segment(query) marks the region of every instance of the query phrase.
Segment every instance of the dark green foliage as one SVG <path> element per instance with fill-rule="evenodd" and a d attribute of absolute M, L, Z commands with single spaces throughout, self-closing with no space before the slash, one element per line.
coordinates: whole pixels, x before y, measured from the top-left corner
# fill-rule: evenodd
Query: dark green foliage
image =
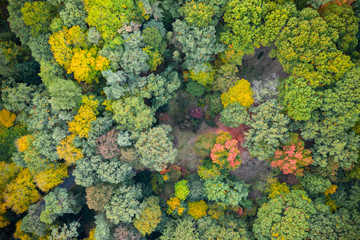
<path fill-rule="evenodd" d="M 71 27 L 78 25 L 85 30 L 86 26 L 86 21 L 85 23 L 86 14 L 82 1 L 78 0 L 67 0 L 64 4 L 64 8 L 61 10 L 59 14 L 61 19 L 64 23 L 64 25 L 70 28 Z"/>
<path fill-rule="evenodd" d="M 193 96 L 196 97 L 200 97 L 204 94 L 205 88 L 204 86 L 196 82 L 192 81 L 186 84 L 186 92 L 187 92 Z"/>
<path fill-rule="evenodd" d="M 57 227 L 52 228 L 51 237 L 50 235 L 49 240 L 54 240 L 61 239 L 68 240 L 73 239 L 78 237 L 78 228 L 80 227 L 80 223 L 78 222 L 73 222 L 69 224 L 70 225 L 65 224 L 61 227 Z"/>
<path fill-rule="evenodd" d="M 14 144 L 16 140 L 27 133 L 26 127 L 23 125 L 16 125 L 14 126 L 9 128 L 3 127 L 5 126 L 0 126 L 0 161 L 2 161 L 9 162 L 12 155 L 17 152 L 17 150 L 15 144 Z"/>

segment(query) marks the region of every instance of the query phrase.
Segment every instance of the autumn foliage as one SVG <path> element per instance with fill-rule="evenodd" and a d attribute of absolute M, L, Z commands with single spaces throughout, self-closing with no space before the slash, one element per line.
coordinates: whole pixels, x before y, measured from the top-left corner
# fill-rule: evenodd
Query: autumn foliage
<path fill-rule="evenodd" d="M 302 176 L 304 171 L 302 168 L 309 165 L 313 162 L 311 155 L 311 151 L 307 149 L 304 149 L 304 143 L 300 140 L 292 143 L 290 145 L 284 146 L 282 150 L 278 149 L 275 153 L 275 160 L 271 162 L 271 166 L 280 168 L 284 174 L 294 174 L 298 176 Z"/>
<path fill-rule="evenodd" d="M 207 212 L 208 207 L 205 201 L 201 200 L 202 201 L 193 202 L 189 202 L 188 205 L 188 214 L 194 218 L 196 220 L 197 220 L 202 217 L 207 215 L 206 210 Z"/>
<path fill-rule="evenodd" d="M 2 109 L 0 112 L 0 124 L 6 127 L 7 128 L 14 126 L 14 123 L 16 118 L 16 114 L 9 111 L 5 109 Z"/>
<path fill-rule="evenodd" d="M 78 160 L 84 157 L 81 151 L 82 150 L 75 147 L 74 146 L 72 142 L 76 135 L 74 134 L 72 134 L 63 139 L 57 147 L 57 153 L 60 158 L 65 160 L 65 161 L 67 165 L 71 165 L 75 163 Z"/>
<path fill-rule="evenodd" d="M 241 79 L 236 82 L 234 86 L 229 89 L 228 92 L 222 94 L 221 97 L 222 103 L 224 107 L 225 107 L 230 104 L 235 103 L 240 103 L 242 106 L 249 107 L 253 104 L 254 101 L 253 96 L 253 92 L 248 81 L 244 79 Z"/>
<path fill-rule="evenodd" d="M 210 157 L 211 157 L 213 163 L 219 164 L 221 168 L 225 167 L 229 169 L 236 169 L 241 163 L 240 155 L 240 151 L 238 148 L 238 142 L 236 139 L 232 139 L 231 135 L 227 132 L 224 132 L 220 131 L 218 136 L 216 140 L 216 143 L 211 151 Z"/>
<path fill-rule="evenodd" d="M 73 121 L 69 122 L 68 121 L 69 131 L 79 136 L 80 137 L 88 137 L 88 134 L 90 130 L 91 124 L 92 121 L 96 120 L 96 116 L 98 112 L 97 108 L 99 105 L 99 101 L 94 99 L 94 96 L 84 96 L 82 99 L 82 105 L 79 110 Z"/>

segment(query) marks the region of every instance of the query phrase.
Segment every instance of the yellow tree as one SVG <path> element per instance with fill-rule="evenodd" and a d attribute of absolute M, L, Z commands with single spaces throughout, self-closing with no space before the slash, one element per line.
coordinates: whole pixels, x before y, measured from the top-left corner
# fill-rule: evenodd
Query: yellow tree
<path fill-rule="evenodd" d="M 57 147 L 57 153 L 59 157 L 59 158 L 64 159 L 67 165 L 71 165 L 75 163 L 78 160 L 84 157 L 81 151 L 82 150 L 75 147 L 74 146 L 72 142 L 76 135 L 74 134 L 72 134 L 63 139 Z"/>
<path fill-rule="evenodd" d="M 26 211 L 30 205 L 39 200 L 40 196 L 39 192 L 36 189 L 36 187 L 33 181 L 33 178 L 31 174 L 29 169 L 25 168 L 21 169 L 19 173 L 15 179 L 7 185 L 3 194 L 4 199 L 4 203 L 7 208 L 11 208 L 15 213 L 20 214 Z"/>
<path fill-rule="evenodd" d="M 244 79 L 241 79 L 236 82 L 234 86 L 229 89 L 228 92 L 222 94 L 221 97 L 222 103 L 224 107 L 225 107 L 230 104 L 235 103 L 240 103 L 242 106 L 249 107 L 253 104 L 254 101 L 253 96 L 253 92 L 248 81 Z"/>
<path fill-rule="evenodd" d="M 99 105 L 99 101 L 94 99 L 94 96 L 84 96 L 82 99 L 82 104 L 79 109 L 77 115 L 75 116 L 73 121 L 69 122 L 68 121 L 69 131 L 72 133 L 77 135 L 82 138 L 84 137 L 88 137 L 88 134 L 90 130 L 92 121 L 96 120 L 96 116 L 98 113 L 97 108 Z"/>
<path fill-rule="evenodd" d="M 34 176 L 34 180 L 37 186 L 41 191 L 46 192 L 47 192 L 57 186 L 61 183 L 62 183 L 64 179 L 68 176 L 66 164 L 61 164 L 55 167 L 53 163 L 52 165 L 53 166 L 46 170 L 41 172 Z"/>
<path fill-rule="evenodd" d="M 6 127 L 7 128 L 14 126 L 14 123 L 16 118 L 16 114 L 9 111 L 5 109 L 2 109 L 0 112 L 0 124 Z"/>

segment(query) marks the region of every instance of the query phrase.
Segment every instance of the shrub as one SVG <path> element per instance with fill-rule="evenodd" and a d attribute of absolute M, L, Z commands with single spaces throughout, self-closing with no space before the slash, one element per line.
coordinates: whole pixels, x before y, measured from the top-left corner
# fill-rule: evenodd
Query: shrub
<path fill-rule="evenodd" d="M 211 132 L 207 132 L 199 136 L 196 140 L 194 147 L 195 152 L 200 156 L 204 158 L 205 157 L 209 156 L 211 152 L 211 150 L 215 144 L 216 142 L 216 134 Z"/>

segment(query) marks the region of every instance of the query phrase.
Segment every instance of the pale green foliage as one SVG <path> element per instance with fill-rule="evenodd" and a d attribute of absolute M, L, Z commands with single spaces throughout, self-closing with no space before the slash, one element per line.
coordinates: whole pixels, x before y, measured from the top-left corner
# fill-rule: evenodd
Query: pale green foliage
<path fill-rule="evenodd" d="M 254 223 L 253 230 L 255 237 L 260 240 L 271 239 L 282 239 L 280 238 L 296 240 L 306 239 L 308 234 L 308 230 L 310 227 L 309 219 L 316 211 L 314 203 L 307 197 L 306 192 L 299 190 L 294 190 L 289 193 L 282 195 L 280 195 L 272 199 L 267 203 L 263 204 L 259 209 L 257 214 L 257 218 Z"/>
<path fill-rule="evenodd" d="M 206 179 L 204 183 L 204 190 L 205 194 L 209 200 L 224 204 L 226 206 L 236 206 L 241 205 L 245 207 L 251 206 L 251 203 L 247 198 L 249 191 L 249 185 L 242 181 L 241 180 L 221 177 L 218 177 L 213 179 Z"/>
<path fill-rule="evenodd" d="M 116 158 L 115 158 L 108 160 L 104 160 L 98 165 L 96 169 L 100 180 L 111 183 L 116 184 L 124 182 L 132 178 L 135 174 L 132 170 L 132 166 L 130 164 L 126 163 L 122 163 Z"/>
<path fill-rule="evenodd" d="M 162 233 L 163 235 L 158 239 L 163 240 L 185 240 L 183 239 L 190 240 L 198 240 L 200 239 L 198 234 L 196 231 L 195 222 L 192 217 L 188 216 L 187 216 L 183 218 L 179 218 L 176 220 L 171 220 L 166 222 L 165 227 L 165 228 Z"/>
<path fill-rule="evenodd" d="M 224 46 L 222 44 L 216 43 L 216 31 L 214 26 L 210 26 L 202 28 L 201 29 L 195 26 L 188 26 L 184 21 L 176 20 L 173 24 L 174 34 L 174 38 L 180 42 L 181 46 L 179 47 L 185 55 L 184 60 L 184 66 L 188 69 L 194 69 L 195 66 L 214 60 L 213 55 L 214 55 L 224 50 Z"/>
<path fill-rule="evenodd" d="M 105 216 L 106 215 L 102 213 L 95 216 L 95 223 L 96 225 L 95 232 L 94 236 L 96 240 L 110 240 L 111 238 L 111 231 L 110 227 L 111 227 L 110 223 L 106 220 Z"/>
<path fill-rule="evenodd" d="M 82 185 L 80 186 L 88 187 L 96 184 L 99 180 L 95 169 L 92 167 L 91 160 L 87 158 L 82 158 L 76 162 L 76 168 L 74 169 L 73 174 L 75 177 L 75 181 L 77 185 Z"/>
<path fill-rule="evenodd" d="M 306 79 L 294 77 L 290 76 L 292 77 L 287 78 L 283 81 L 279 96 L 282 101 L 283 105 L 288 112 L 288 115 L 293 119 L 298 121 L 301 120 L 306 120 L 310 119 L 312 112 L 321 105 L 322 102 L 320 97 L 320 93 L 318 93 L 306 83 Z"/>
<path fill-rule="evenodd" d="M 277 100 L 271 99 L 263 103 L 257 107 L 251 107 L 250 110 L 253 114 L 249 126 L 253 128 L 246 133 L 246 140 L 243 146 L 247 147 L 251 155 L 258 157 L 261 161 L 272 157 L 278 147 L 287 142 L 289 136 L 287 126 L 291 120 L 287 116 L 282 113 L 283 107 L 279 104 Z"/>
<path fill-rule="evenodd" d="M 260 103 L 266 101 L 266 100 L 278 95 L 279 79 L 273 79 L 275 80 L 265 81 L 255 80 L 251 82 L 251 86 L 254 93 L 253 97 L 255 101 L 255 103 Z"/>
<path fill-rule="evenodd" d="M 136 143 L 135 146 L 140 156 L 140 161 L 144 166 L 156 171 L 160 171 L 164 169 L 167 166 L 165 165 L 174 163 L 177 154 L 177 150 L 173 149 L 173 145 L 169 137 L 169 134 L 172 128 L 168 125 L 161 125 L 142 133 L 139 139 Z"/>
<path fill-rule="evenodd" d="M 129 97 L 124 100 L 125 101 L 121 100 L 115 101 L 112 105 L 113 110 L 114 114 L 113 119 L 119 124 L 118 128 L 121 130 L 126 130 L 132 132 L 141 131 L 144 129 L 148 129 L 156 119 L 153 116 L 153 111 L 150 107 L 146 106 L 142 98 L 136 97 Z"/>
<path fill-rule="evenodd" d="M 8 86 L 7 87 L 6 82 L 3 82 L 2 90 L 2 94 L 1 95 L 4 106 L 8 111 L 14 112 L 18 112 L 22 111 L 27 110 L 30 105 L 33 93 L 37 89 L 33 86 L 28 86 L 27 84 L 23 83 L 17 83 L 12 86 Z"/>
<path fill-rule="evenodd" d="M 331 1 L 332 0 L 307 0 L 307 4 L 311 5 L 314 9 L 318 9 L 320 6 L 325 5 Z"/>
<path fill-rule="evenodd" d="M 56 227 L 52 229 L 51 236 L 47 239 L 52 240 L 59 240 L 57 239 L 69 240 L 77 238 L 79 234 L 77 229 L 80 227 L 80 223 L 78 222 L 71 222 L 69 225 L 65 224 L 61 227 L 56 228 Z"/>
<path fill-rule="evenodd" d="M 66 214 L 71 213 L 76 214 L 80 211 L 81 207 L 79 204 L 79 200 L 74 197 L 72 193 L 67 191 L 67 189 L 63 188 L 55 188 L 54 190 L 44 197 L 44 198 L 46 205 L 45 210 L 41 212 L 40 219 L 41 221 L 48 224 L 52 224 L 59 216 L 63 216 L 63 214 Z"/>
<path fill-rule="evenodd" d="M 31 35 L 30 33 L 30 29 L 27 27 L 22 19 L 22 14 L 20 10 L 28 0 L 9 0 L 8 3 L 8 9 L 7 7 L 10 16 L 9 17 L 8 22 L 10 23 L 10 27 L 12 31 L 16 34 L 16 36 L 20 38 L 21 43 L 24 44 L 28 43 L 29 39 Z"/>
<path fill-rule="evenodd" d="M 44 85 L 48 87 L 49 85 L 53 80 L 54 79 L 60 78 L 64 78 L 65 72 L 65 71 L 58 63 L 45 60 L 40 62 L 40 66 L 41 66 L 39 75 L 44 84 Z"/>
<path fill-rule="evenodd" d="M 64 25 L 70 28 L 71 27 L 78 25 L 83 29 L 87 28 L 86 27 L 86 21 L 85 23 L 86 13 L 83 4 L 81 0 L 66 0 L 64 4 L 64 8 L 61 10 L 59 14 L 61 19 L 64 23 Z"/>
<path fill-rule="evenodd" d="M 221 123 L 229 127 L 235 128 L 239 126 L 240 124 L 244 124 L 248 123 L 249 119 L 249 115 L 247 111 L 247 108 L 243 106 L 238 103 L 234 103 L 228 105 L 222 110 L 220 120 Z"/>
<path fill-rule="evenodd" d="M 142 194 L 141 188 L 137 185 L 127 186 L 120 185 L 115 191 L 113 195 L 111 200 L 105 206 L 106 216 L 112 223 L 117 224 L 121 222 L 130 223 L 134 217 L 139 217 L 142 212 L 145 205 L 143 204 L 140 205 L 139 199 L 141 198 Z"/>
<path fill-rule="evenodd" d="M 99 41 L 101 38 L 101 36 L 99 32 L 95 27 L 91 27 L 88 32 L 87 34 L 87 38 L 89 42 L 93 44 L 98 45 Z"/>
<path fill-rule="evenodd" d="M 56 110 L 70 110 L 80 106 L 81 98 L 81 89 L 77 84 L 70 80 L 68 80 L 57 78 L 58 79 L 53 79 L 49 84 L 48 90 L 50 94 L 51 98 L 50 102 L 52 107 Z"/>
<path fill-rule="evenodd" d="M 130 134 L 126 131 L 120 131 L 118 134 L 117 138 L 117 142 L 120 147 L 128 147 L 132 145 Z"/>
<path fill-rule="evenodd" d="M 45 205 L 36 206 L 38 205 L 36 204 L 32 204 L 34 205 L 29 206 L 28 212 L 26 216 L 22 219 L 21 230 L 28 233 L 32 233 L 37 235 L 38 236 L 44 236 L 47 228 L 47 225 L 41 221 L 40 220 L 40 216 L 41 212 L 45 209 Z"/>

